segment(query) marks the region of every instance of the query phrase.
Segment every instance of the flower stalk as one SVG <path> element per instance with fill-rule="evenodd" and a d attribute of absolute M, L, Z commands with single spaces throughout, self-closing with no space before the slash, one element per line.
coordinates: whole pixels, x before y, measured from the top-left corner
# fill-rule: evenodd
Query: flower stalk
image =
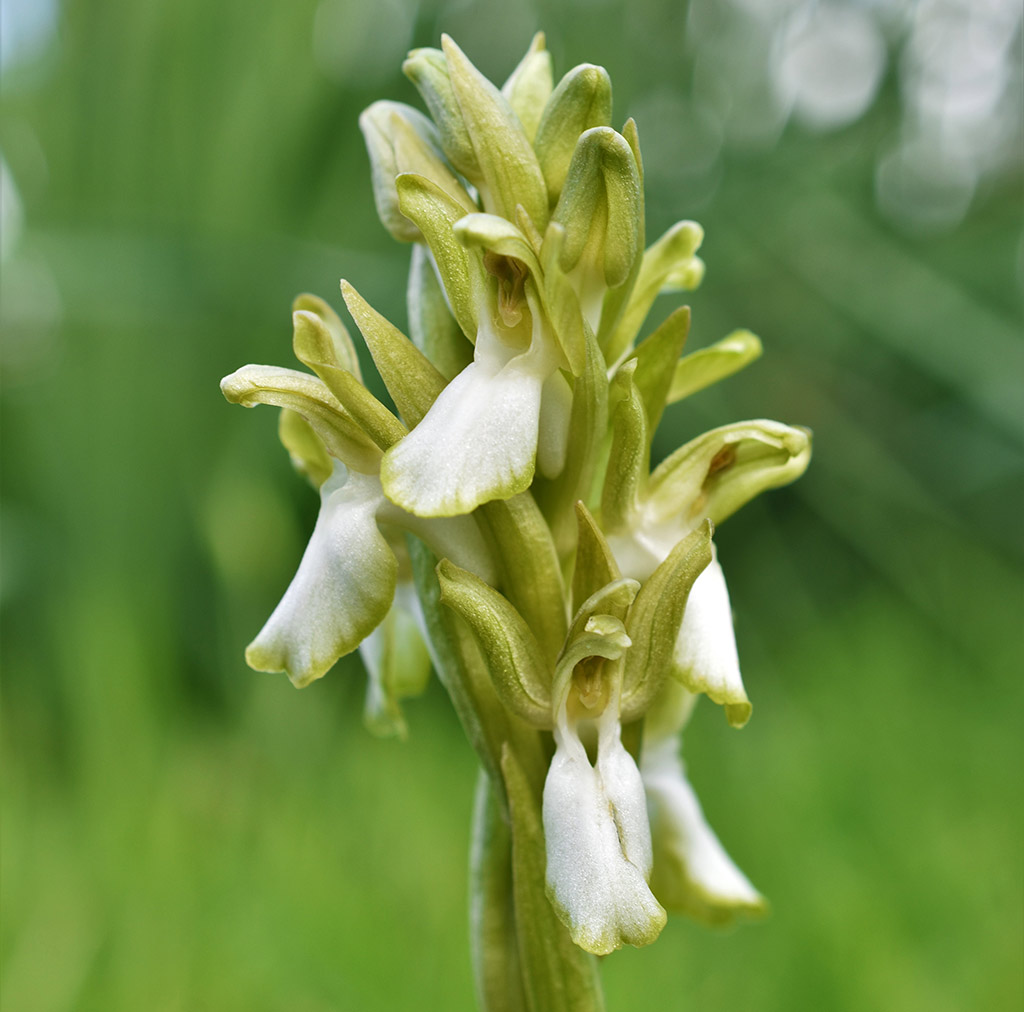
<path fill-rule="evenodd" d="M 603 1008 L 596 956 L 655 941 L 671 910 L 718 922 L 762 911 L 765 901 L 730 859 L 704 818 L 680 757 L 681 733 L 699 695 L 706 695 L 739 728 L 752 711 L 740 673 L 726 584 L 713 539 L 718 525 L 756 494 L 796 479 L 808 465 L 811 441 L 807 430 L 762 420 L 727 425 L 694 438 L 651 471 L 651 441 L 666 406 L 728 376 L 758 358 L 761 342 L 745 330 L 684 356 L 691 311 L 681 306 L 638 342 L 656 295 L 695 289 L 703 278 L 700 225 L 681 221 L 645 250 L 643 170 L 636 124 L 612 128 L 611 82 L 603 68 L 582 64 L 556 84 L 541 34 L 502 88 L 487 81 L 452 40 L 412 52 L 404 66 L 431 116 L 397 102 L 376 102 L 361 117 L 380 220 L 395 239 L 411 245 L 408 337 L 342 280 L 343 299 L 395 406 L 384 405 L 363 384 L 354 343 L 340 317 L 319 297 L 301 295 L 293 307 L 293 350 L 308 371 L 248 365 L 223 380 L 230 402 L 281 408 L 280 438 L 296 467 L 320 491 L 320 516 L 292 584 L 245 656 L 257 670 L 284 671 L 300 688 L 323 676 L 341 656 L 360 648 L 369 675 L 365 723 L 375 733 L 406 736 L 401 700 L 422 691 L 432 668 L 447 692 L 480 764 L 471 858 L 472 951 L 480 1005 L 488 1012 L 588 1012 Z"/>

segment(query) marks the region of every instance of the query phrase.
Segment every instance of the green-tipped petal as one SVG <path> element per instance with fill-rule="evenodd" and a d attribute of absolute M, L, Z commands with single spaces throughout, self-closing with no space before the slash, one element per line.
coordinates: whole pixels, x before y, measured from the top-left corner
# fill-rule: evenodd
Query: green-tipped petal
<path fill-rule="evenodd" d="M 547 187 L 548 199 L 552 206 L 557 202 L 565 181 L 578 139 L 587 129 L 611 124 L 612 92 L 610 79 L 605 68 L 589 64 L 582 64 L 569 71 L 550 95 L 534 139 L 534 145 Z"/>
<path fill-rule="evenodd" d="M 677 740 L 670 738 L 644 746 L 640 766 L 650 815 L 653 849 L 652 892 L 668 910 L 684 913 L 713 924 L 725 924 L 743 916 L 758 916 L 766 910 L 766 902 L 728 855 L 707 822 L 679 757 Z"/>
<path fill-rule="evenodd" d="M 475 181 L 480 189 L 485 208 L 513 221 L 516 207 L 520 203 L 541 230 L 547 223 L 548 207 L 544 179 L 535 153 L 517 117 L 502 94 L 471 62 L 457 45 L 446 35 L 441 37 L 451 85 L 474 151 L 479 173 Z"/>
<path fill-rule="evenodd" d="M 804 473 L 810 458 L 811 440 L 809 431 L 768 420 L 754 420 L 720 427 L 702 435 L 674 452 L 653 472 L 648 488 L 648 509 L 652 515 L 665 518 L 676 516 L 682 524 L 694 523 L 707 516 L 717 525 L 761 492 L 788 484 Z"/>
<path fill-rule="evenodd" d="M 362 377 L 356 348 L 348 331 L 340 317 L 330 305 L 320 297 L 307 293 L 303 293 L 296 297 L 292 305 L 293 314 L 300 311 L 312 314 L 320 319 L 330 335 L 330 341 L 318 341 L 316 356 L 317 360 L 348 371 L 361 381 Z M 304 358 L 299 359 L 307 365 Z M 293 336 L 293 349 L 295 344 Z"/>
<path fill-rule="evenodd" d="M 247 365 L 221 380 L 221 390 L 228 401 L 248 407 L 265 404 L 294 410 L 308 422 L 331 455 L 353 469 L 367 474 L 377 472 L 380 460 L 380 450 L 374 442 L 344 410 L 334 396 L 319 378 L 294 370 L 262 365 Z"/>
<path fill-rule="evenodd" d="M 384 501 L 379 482 L 374 476 L 349 473 L 340 465 L 321 488 L 321 508 L 317 523 L 294 579 L 263 629 L 245 652 L 248 664 L 258 671 L 284 671 L 299 688 L 323 676 L 340 657 L 352 651 L 386 616 L 394 595 L 397 573 L 396 557 L 377 528 L 376 513 Z"/>
<path fill-rule="evenodd" d="M 391 412 L 377 400 L 352 372 L 337 364 L 330 341 L 330 334 L 320 317 L 309 311 L 298 310 L 293 313 L 294 330 L 293 347 L 297 358 L 316 372 L 345 410 L 383 451 L 405 436 L 407 430 Z"/>
<path fill-rule="evenodd" d="M 323 443 L 309 424 L 301 415 L 287 407 L 280 412 L 278 434 L 282 444 L 288 452 L 293 465 L 298 472 L 306 477 L 315 488 L 319 488 L 332 472 L 332 463 Z"/>
<path fill-rule="evenodd" d="M 503 704 L 522 719 L 537 727 L 548 728 L 552 727 L 551 684 L 552 675 L 535 637 L 520 614 L 501 594 L 473 575 L 445 559 L 436 567 L 441 589 L 441 602 L 461 617 L 477 637 L 487 661 L 493 683 Z"/>
<path fill-rule="evenodd" d="M 721 566 L 715 556 L 694 582 L 689 595 L 673 653 L 673 674 L 691 693 L 704 693 L 715 702 L 723 705 L 728 722 L 735 727 L 742 727 L 749 719 L 752 709 L 742 681 L 727 587 Z"/>
<path fill-rule="evenodd" d="M 687 355 L 676 364 L 668 395 L 668 403 L 674 403 L 730 376 L 760 357 L 762 350 L 761 342 L 757 336 L 746 330 L 738 330 L 710 346 Z"/>
<path fill-rule="evenodd" d="M 528 140 L 533 141 L 553 87 L 553 72 L 551 54 L 546 50 L 544 32 L 537 32 L 527 52 L 503 86 L 502 93 L 519 119 Z"/>

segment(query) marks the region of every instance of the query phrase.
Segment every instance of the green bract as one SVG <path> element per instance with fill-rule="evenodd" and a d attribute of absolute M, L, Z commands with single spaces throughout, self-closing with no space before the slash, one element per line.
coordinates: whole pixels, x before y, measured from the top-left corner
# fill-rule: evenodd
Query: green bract
<path fill-rule="evenodd" d="M 697 435 L 651 470 L 651 444 L 666 407 L 738 371 L 761 355 L 761 342 L 746 330 L 684 355 L 691 310 L 678 305 L 657 326 L 644 323 L 658 293 L 693 290 L 703 277 L 700 225 L 682 220 L 645 250 L 643 162 L 635 123 L 614 130 L 610 80 L 603 68 L 582 64 L 554 84 L 550 57 L 539 34 L 502 88 L 490 83 L 447 36 L 439 49 L 415 49 L 404 65 L 431 115 L 394 101 L 376 101 L 362 116 L 377 209 L 387 231 L 411 245 L 407 336 L 342 280 L 342 296 L 394 406 L 382 402 L 365 386 L 349 331 L 326 301 L 304 294 L 293 305 L 293 351 L 307 371 L 249 364 L 226 378 L 221 387 L 230 402 L 280 407 L 280 438 L 297 469 L 320 491 L 320 516 L 293 582 L 246 654 L 253 668 L 286 672 L 300 687 L 324 675 L 339 657 L 359 647 L 369 675 L 365 720 L 376 733 L 406 735 L 400 701 L 421 691 L 435 669 L 482 764 L 473 849 L 474 959 L 481 1003 L 488 1009 L 600 1009 L 599 983 L 591 955 L 654 941 L 672 909 L 717 922 L 762 911 L 765 902 L 729 858 L 703 817 L 679 756 L 680 734 L 699 694 L 708 695 L 739 728 L 752 711 L 740 673 L 728 592 L 713 537 L 717 526 L 757 494 L 799 478 L 810 459 L 808 430 L 767 420 L 732 423 Z"/>

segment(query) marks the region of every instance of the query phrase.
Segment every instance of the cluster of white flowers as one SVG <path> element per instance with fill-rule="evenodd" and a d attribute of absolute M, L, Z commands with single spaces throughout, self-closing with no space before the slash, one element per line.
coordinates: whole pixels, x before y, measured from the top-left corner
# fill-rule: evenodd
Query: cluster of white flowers
<path fill-rule="evenodd" d="M 638 344 L 643 322 L 659 292 L 694 289 L 703 276 L 700 226 L 684 220 L 645 250 L 642 165 L 636 125 L 611 128 L 611 85 L 602 67 L 579 65 L 554 86 L 550 57 L 540 35 L 502 89 L 490 84 L 448 37 L 440 50 L 414 50 L 405 65 L 433 118 L 396 102 L 377 102 L 362 115 L 380 218 L 396 239 L 412 244 L 408 338 L 342 281 L 343 297 L 395 405 L 394 413 L 363 386 L 354 345 L 339 317 L 322 300 L 302 295 L 294 306 L 294 351 L 311 373 L 250 364 L 222 381 L 229 401 L 281 407 L 281 437 L 296 465 L 321 492 L 320 517 L 291 586 L 246 655 L 254 669 L 286 672 L 299 687 L 319 678 L 343 655 L 361 646 L 370 678 L 367 720 L 377 730 L 405 732 L 398 700 L 422 689 L 432 662 L 451 694 L 516 841 L 534 814 L 543 828 L 543 867 L 550 903 L 577 946 L 596 954 L 653 941 L 673 908 L 717 921 L 762 908 L 762 898 L 727 855 L 706 823 L 679 759 L 679 737 L 699 693 L 722 705 L 730 723 L 741 727 L 752 711 L 740 675 L 726 585 L 711 540 L 715 526 L 760 492 L 801 475 L 811 454 L 807 430 L 759 419 L 725 426 L 694 438 L 650 472 L 650 441 L 666 406 L 734 372 L 760 355 L 759 340 L 743 330 L 681 358 L 690 310 L 679 308 Z"/>

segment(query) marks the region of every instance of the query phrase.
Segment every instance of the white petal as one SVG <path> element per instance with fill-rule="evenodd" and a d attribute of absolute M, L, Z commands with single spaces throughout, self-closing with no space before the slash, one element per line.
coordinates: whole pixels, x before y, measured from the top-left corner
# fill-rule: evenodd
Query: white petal
<path fill-rule="evenodd" d="M 607 954 L 624 944 L 645 945 L 656 939 L 667 917 L 646 883 L 644 872 L 624 854 L 624 847 L 643 850 L 637 839 L 641 834 L 636 822 L 638 799 L 628 796 L 637 789 L 620 755 L 610 756 L 603 772 L 591 766 L 578 736 L 556 733 L 557 746 L 544 787 L 543 814 L 547 856 L 548 895 L 576 944 L 594 954 Z M 625 832 L 620 836 L 619 818 L 625 823 Z M 610 776 L 607 784 L 602 780 L 601 772 Z M 639 803 L 643 801 L 642 784 L 639 788 Z M 632 765 L 632 760 L 623 749 L 623 756 Z M 619 807 L 606 792 L 609 788 Z M 648 834 L 647 859 L 651 853 Z"/>
<path fill-rule="evenodd" d="M 528 488 L 533 478 L 537 451 L 541 395 L 545 380 L 556 368 L 555 354 L 543 337 L 535 337 L 526 353 L 512 355 L 494 335 L 482 330 L 477 341 L 474 361 L 450 382 L 415 429 L 389 450 L 382 461 L 381 476 L 385 493 L 395 504 L 421 517 L 450 516 L 467 513 L 486 501 L 508 498 Z"/>
<path fill-rule="evenodd" d="M 346 471 L 343 465 L 336 464 L 334 474 L 321 487 L 321 507 L 316 525 L 293 581 L 273 613 L 246 653 L 247 662 L 258 671 L 285 671 L 296 685 L 303 686 L 325 674 L 341 656 L 351 651 L 385 618 L 394 594 L 397 569 L 396 558 L 377 528 L 376 513 L 385 500 L 377 477 Z"/>
<path fill-rule="evenodd" d="M 723 572 L 714 556 L 711 562 L 695 581 L 688 598 L 679 635 L 675 646 L 674 659 L 678 676 L 686 687 L 695 693 L 706 693 L 714 702 L 725 705 L 727 718 L 734 726 L 742 726 L 748 720 L 752 708 L 742 682 L 728 593 Z"/>
<path fill-rule="evenodd" d="M 765 901 L 727 854 L 706 820 L 679 758 L 677 740 L 667 739 L 643 750 L 641 765 L 651 819 L 654 853 L 652 887 L 659 900 L 671 909 L 683 911 L 716 922 L 728 920 L 739 913 L 759 913 L 765 909 Z"/>

